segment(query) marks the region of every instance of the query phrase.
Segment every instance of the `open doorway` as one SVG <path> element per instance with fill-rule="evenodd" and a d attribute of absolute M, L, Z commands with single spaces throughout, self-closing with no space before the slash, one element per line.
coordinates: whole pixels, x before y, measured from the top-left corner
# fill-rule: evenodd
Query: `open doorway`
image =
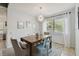
<path fill-rule="evenodd" d="M 7 3 L 0 3 L 0 48 L 5 48 L 6 47 L 5 42 L 6 44 L 6 40 L 7 28 Z"/>

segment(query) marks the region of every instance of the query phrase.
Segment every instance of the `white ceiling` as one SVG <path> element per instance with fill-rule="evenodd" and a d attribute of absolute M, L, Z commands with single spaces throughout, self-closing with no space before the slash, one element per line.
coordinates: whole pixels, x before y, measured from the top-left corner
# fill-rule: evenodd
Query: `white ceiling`
<path fill-rule="evenodd" d="M 42 8 L 41 12 L 42 14 L 42 15 L 46 16 L 51 15 L 58 12 L 68 9 L 71 7 L 75 6 L 74 5 L 73 3 L 21 3 L 17 4 L 17 3 L 13 5 L 17 6 L 15 7 L 17 11 L 23 12 L 34 16 L 38 16 L 40 13 L 40 5 Z"/>

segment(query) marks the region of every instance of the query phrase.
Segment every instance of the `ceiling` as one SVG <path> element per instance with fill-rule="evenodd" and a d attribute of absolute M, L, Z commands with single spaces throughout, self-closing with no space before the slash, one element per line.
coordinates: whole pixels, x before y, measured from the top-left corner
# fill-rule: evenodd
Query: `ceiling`
<path fill-rule="evenodd" d="M 40 14 L 40 13 L 44 16 L 52 15 L 53 14 L 64 10 L 69 9 L 69 8 L 74 6 L 74 3 L 16 3 L 12 5 L 16 7 L 14 7 L 18 12 L 22 12 L 23 14 L 23 12 L 34 16 L 39 16 Z M 41 11 L 40 8 L 40 7 L 42 7 Z"/>

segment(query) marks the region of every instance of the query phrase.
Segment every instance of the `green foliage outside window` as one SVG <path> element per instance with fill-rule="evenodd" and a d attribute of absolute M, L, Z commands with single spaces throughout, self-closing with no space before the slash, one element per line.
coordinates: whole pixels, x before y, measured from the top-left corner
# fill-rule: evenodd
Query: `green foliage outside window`
<path fill-rule="evenodd" d="M 55 32 L 63 32 L 64 28 L 64 20 L 62 20 L 58 19 L 60 20 L 55 20 Z"/>
<path fill-rule="evenodd" d="M 50 17 L 47 21 L 47 28 L 53 30 L 55 32 L 63 32 L 64 28 L 64 20 L 62 19 L 54 20 L 51 18 Z"/>

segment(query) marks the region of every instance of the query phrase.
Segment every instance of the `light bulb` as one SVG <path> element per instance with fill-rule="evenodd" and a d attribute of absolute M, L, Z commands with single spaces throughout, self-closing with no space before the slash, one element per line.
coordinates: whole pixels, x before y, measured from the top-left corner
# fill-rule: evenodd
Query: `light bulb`
<path fill-rule="evenodd" d="M 43 21 L 44 18 L 41 14 L 39 17 L 38 15 L 38 20 L 41 21 Z"/>

